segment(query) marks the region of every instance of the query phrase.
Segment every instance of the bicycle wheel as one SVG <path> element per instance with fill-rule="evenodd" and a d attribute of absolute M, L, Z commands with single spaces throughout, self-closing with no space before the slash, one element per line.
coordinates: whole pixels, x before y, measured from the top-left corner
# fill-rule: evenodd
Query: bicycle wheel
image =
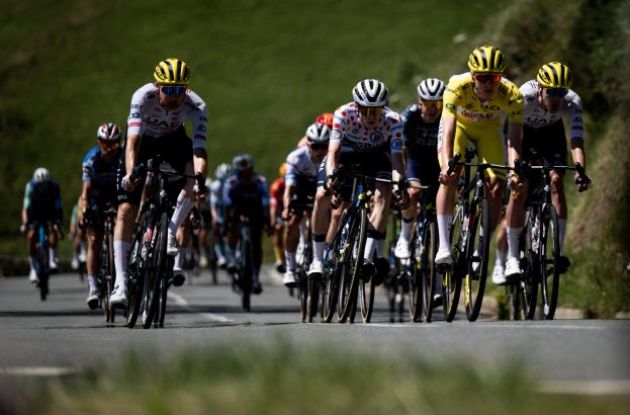
<path fill-rule="evenodd" d="M 312 278 L 308 280 L 308 313 L 307 317 L 309 323 L 313 322 L 314 317 L 316 316 L 319 308 L 320 284 L 320 282 Z"/>
<path fill-rule="evenodd" d="M 145 264 L 142 255 L 142 251 L 144 230 L 142 225 L 141 229 L 137 231 L 132 243 L 132 247 L 130 251 L 128 270 L 129 274 L 128 283 L 128 290 L 129 312 L 127 318 L 127 327 L 132 328 L 135 326 L 140 310 L 143 297 L 144 279 Z M 146 224 L 146 220 L 140 223 Z"/>
<path fill-rule="evenodd" d="M 360 274 L 359 273 L 363 262 L 363 254 L 365 246 L 365 238 L 360 237 L 363 232 L 364 236 L 366 231 L 366 224 L 362 224 L 362 217 L 359 213 L 352 217 L 349 234 L 344 252 L 344 271 L 340 289 L 339 305 L 338 309 L 339 313 L 339 320 L 342 324 L 347 321 L 349 317 L 353 317 L 356 310 L 356 300 Z"/>
<path fill-rule="evenodd" d="M 164 327 L 164 323 L 166 312 L 167 296 L 168 290 L 170 286 L 170 282 L 172 279 L 172 275 L 173 261 L 172 257 L 167 257 L 164 269 L 162 269 L 160 281 L 160 295 L 158 312 L 157 325 L 159 327 Z"/>
<path fill-rule="evenodd" d="M 251 303 L 250 305 L 253 274 L 253 252 L 250 238 L 244 238 L 241 242 L 241 264 L 240 275 L 241 297 L 242 309 L 248 313 L 251 309 Z"/>
<path fill-rule="evenodd" d="M 308 299 L 307 292 L 309 284 L 307 276 L 301 266 L 298 266 L 297 279 L 298 277 L 298 295 L 300 303 L 300 314 L 302 323 L 307 321 L 308 305 Z"/>
<path fill-rule="evenodd" d="M 480 202 L 473 201 L 470 207 L 468 220 L 466 256 L 466 274 L 464 278 L 464 288 L 466 316 L 469 321 L 475 321 L 479 314 L 482 305 L 487 275 L 488 265 L 489 242 L 491 238 L 490 225 L 490 216 L 488 200 L 484 197 Z"/>
<path fill-rule="evenodd" d="M 111 234 L 106 234 L 103 243 L 101 262 L 101 276 L 105 286 L 105 291 L 103 301 L 104 305 L 103 310 L 106 323 L 114 323 L 115 319 L 115 310 L 109 306 L 109 300 L 114 284 L 113 239 Z"/>
<path fill-rule="evenodd" d="M 48 247 L 44 244 L 40 244 L 40 246 L 38 249 L 37 259 L 38 265 L 36 268 L 36 270 L 39 282 L 38 283 L 40 294 L 40 300 L 45 301 L 47 297 L 48 293 L 48 282 L 50 273 L 49 270 L 49 258 Z"/>
<path fill-rule="evenodd" d="M 463 223 L 463 208 L 461 204 L 457 204 L 450 232 L 451 238 L 451 250 L 453 265 L 444 269 L 442 285 L 443 301 L 443 309 L 444 317 L 447 322 L 452 322 L 455 316 L 458 306 L 462 280 L 462 275 L 465 271 L 465 264 L 464 259 L 465 251 L 464 240 L 462 239 Z"/>
<path fill-rule="evenodd" d="M 322 318 L 324 322 L 329 323 L 331 322 L 334 316 L 338 300 L 340 283 L 344 267 L 341 258 L 338 253 L 340 247 L 339 240 L 336 239 L 333 243 L 330 254 L 331 258 L 329 266 L 324 270 L 325 274 L 325 281 L 323 285 L 322 300 Z"/>
<path fill-rule="evenodd" d="M 533 319 L 535 314 L 537 298 L 539 275 L 538 257 L 536 253 L 540 244 L 540 236 L 538 232 L 539 226 L 535 224 L 539 219 L 536 214 L 534 207 L 527 209 L 524 230 L 520 243 L 522 248 L 523 256 L 521 263 L 522 274 L 519 282 L 518 293 L 520 309 L 522 319 Z"/>
<path fill-rule="evenodd" d="M 165 212 L 161 214 L 160 219 L 154 230 L 154 238 L 152 257 L 149 267 L 146 269 L 143 311 L 143 326 L 145 329 L 150 328 L 155 319 L 159 303 L 161 284 L 160 280 L 162 276 L 160 272 L 165 261 L 166 251 L 166 244 L 168 220 L 167 214 Z"/>
<path fill-rule="evenodd" d="M 373 276 L 369 281 L 365 281 L 361 274 L 363 266 L 365 246 L 367 237 L 367 230 L 368 222 L 366 209 L 359 210 L 359 218 L 360 222 L 359 231 L 356 233 L 353 253 L 355 265 L 353 272 L 353 278 L 351 289 L 356 293 L 353 302 L 356 302 L 356 297 L 358 296 L 360 312 L 364 323 L 370 323 L 374 302 L 374 295 L 376 287 Z M 353 286 L 357 286 L 357 288 L 352 288 Z"/>
<path fill-rule="evenodd" d="M 557 305 L 559 286 L 559 271 L 558 267 L 559 251 L 559 233 L 557 213 L 553 205 L 548 204 L 543 207 L 541 214 L 540 243 L 540 257 L 541 296 L 543 311 L 543 318 L 550 320 L 554 318 L 555 310 Z"/>
<path fill-rule="evenodd" d="M 436 268 L 434 260 L 437 253 L 437 232 L 436 221 L 425 219 L 423 227 L 420 250 L 417 256 L 420 260 L 419 267 L 420 275 L 420 288 L 415 295 L 421 294 L 421 300 L 416 300 L 422 311 L 422 317 L 416 312 L 414 318 L 414 322 L 422 319 L 427 322 L 431 322 L 434 305 L 434 295 L 437 291 L 436 283 Z"/>

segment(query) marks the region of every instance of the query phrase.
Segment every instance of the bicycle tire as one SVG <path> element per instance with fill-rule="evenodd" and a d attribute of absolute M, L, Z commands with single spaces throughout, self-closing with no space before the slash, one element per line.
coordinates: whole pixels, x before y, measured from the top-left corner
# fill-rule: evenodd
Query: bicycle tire
<path fill-rule="evenodd" d="M 172 277 L 173 260 L 170 256 L 166 258 L 165 267 L 162 271 L 160 281 L 160 295 L 158 313 L 158 318 L 157 322 L 158 327 L 163 328 L 166 313 L 167 297 L 168 291 Z"/>
<path fill-rule="evenodd" d="M 451 240 L 451 250 L 453 265 L 444 270 L 442 283 L 443 299 L 443 309 L 444 317 L 447 322 L 452 322 L 456 314 L 458 306 L 462 282 L 462 274 L 465 270 L 463 265 L 464 261 L 464 250 L 462 236 L 463 220 L 463 208 L 461 204 L 457 204 L 450 232 Z"/>
<path fill-rule="evenodd" d="M 342 264 L 337 261 L 337 256 L 336 252 L 339 245 L 333 244 L 332 252 L 333 258 L 331 269 L 325 281 L 322 296 L 322 320 L 327 323 L 331 322 L 334 317 L 338 299 L 341 275 L 343 268 Z"/>
<path fill-rule="evenodd" d="M 151 327 L 155 320 L 159 302 L 160 292 L 160 276 L 159 271 L 166 255 L 166 244 L 168 220 L 167 214 L 164 211 L 160 216 L 160 220 L 156 225 L 154 230 L 155 240 L 152 259 L 151 266 L 147 268 L 147 274 L 145 274 L 145 278 L 149 284 L 145 284 L 143 319 L 143 326 L 146 330 Z"/>
<path fill-rule="evenodd" d="M 489 245 L 491 237 L 489 204 L 487 198 L 482 198 L 481 201 L 473 201 L 469 209 L 468 226 L 468 237 L 466 251 L 466 274 L 464 278 L 465 309 L 467 319 L 472 322 L 477 319 L 482 306 L 485 288 L 488 268 Z M 475 262 L 478 266 L 476 270 L 474 266 Z"/>
<path fill-rule="evenodd" d="M 422 290 L 420 292 L 422 295 L 421 309 L 423 314 L 420 318 L 427 323 L 431 322 L 435 302 L 434 297 L 434 293 L 437 289 L 436 284 L 436 266 L 434 260 L 437 253 L 437 226 L 434 220 L 426 219 L 423 226 L 422 244 L 421 267 Z M 419 316 L 416 316 L 414 321 L 417 321 Z"/>
<path fill-rule="evenodd" d="M 309 323 L 312 323 L 314 318 L 317 314 L 319 307 L 320 282 L 312 278 L 308 280 L 308 311 L 307 318 Z"/>
<path fill-rule="evenodd" d="M 360 209 L 358 215 L 354 217 L 358 225 L 352 237 L 351 261 L 353 265 L 350 272 L 351 278 L 349 294 L 346 299 L 342 316 L 342 320 L 347 320 L 350 316 L 350 322 L 354 322 L 354 318 L 357 310 L 357 300 L 359 288 L 363 281 L 361 274 L 364 260 L 364 254 L 367 236 L 367 211 L 364 209 Z M 368 298 L 361 302 L 361 314 L 364 322 L 368 322 L 371 315 L 371 307 Z M 372 306 L 373 304 L 373 288 L 372 291 Z"/>
<path fill-rule="evenodd" d="M 558 267 L 558 262 L 560 253 L 559 238 L 559 231 L 557 213 L 552 204 L 546 204 L 543 208 L 541 214 L 540 272 L 542 311 L 543 318 L 547 320 L 553 320 L 557 304 L 559 288 L 559 279 L 560 275 Z"/>
<path fill-rule="evenodd" d="M 526 214 L 526 218 L 523 235 L 521 239 L 522 246 L 524 247 L 524 259 L 522 269 L 520 302 L 523 310 L 523 318 L 530 320 L 534 318 L 537 304 L 538 287 L 539 279 L 539 259 L 535 253 L 540 245 L 540 235 L 538 232 L 539 226 L 535 225 L 539 219 L 534 208 L 529 208 Z"/>
<path fill-rule="evenodd" d="M 141 224 L 140 228 L 135 234 L 130 251 L 129 272 L 128 288 L 129 312 L 127 318 L 127 327 L 131 328 L 135 327 L 140 311 L 143 295 L 144 282 L 145 280 L 144 275 L 145 265 L 141 254 L 145 230 L 145 226 L 147 222 L 144 215 L 141 220 Z"/>
<path fill-rule="evenodd" d="M 241 299 L 241 304 L 244 311 L 249 312 L 251 311 L 251 296 L 253 273 L 253 254 L 251 242 L 248 238 L 242 238 L 241 243 L 241 266 L 240 271 Z"/>
<path fill-rule="evenodd" d="M 48 285 L 50 272 L 49 269 L 49 253 L 47 240 L 47 236 L 44 229 L 42 227 L 45 225 L 40 225 L 39 234 L 39 244 L 36 257 L 38 263 L 36 267 L 40 297 L 40 301 L 46 301 L 49 289 Z"/>
<path fill-rule="evenodd" d="M 338 314 L 338 320 L 341 324 L 346 322 L 351 312 L 352 298 L 356 299 L 356 295 L 352 291 L 357 289 L 358 283 L 353 288 L 354 276 L 354 272 L 356 269 L 356 264 L 353 260 L 354 251 L 355 247 L 356 237 L 360 229 L 360 221 L 358 215 L 349 216 L 348 232 L 343 243 L 343 259 L 342 264 L 343 270 L 341 276 L 342 278 L 340 282 L 338 302 L 337 306 Z"/>
<path fill-rule="evenodd" d="M 103 309 L 106 323 L 114 323 L 115 319 L 115 310 L 109 306 L 109 299 L 113 289 L 114 281 L 113 244 L 113 235 L 106 233 L 104 239 L 101 266 L 102 278 L 104 279 L 105 285 L 104 305 Z"/>
<path fill-rule="evenodd" d="M 300 316 L 302 322 L 306 322 L 308 313 L 308 298 L 307 294 L 308 286 L 308 279 L 302 267 L 299 267 L 297 278 L 298 278 L 298 295 L 300 303 Z"/>

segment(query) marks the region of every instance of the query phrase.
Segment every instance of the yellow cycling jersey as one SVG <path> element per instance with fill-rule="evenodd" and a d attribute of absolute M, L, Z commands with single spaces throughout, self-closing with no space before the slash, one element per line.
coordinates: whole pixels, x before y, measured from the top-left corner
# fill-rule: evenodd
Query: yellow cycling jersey
<path fill-rule="evenodd" d="M 506 119 L 513 123 L 522 123 L 524 106 L 523 99 L 518 87 L 506 78 L 502 78 L 498 91 L 494 97 L 482 103 L 473 91 L 474 83 L 470 72 L 451 76 L 444 94 L 444 114 L 455 116 L 458 127 L 462 128 L 467 132 L 471 139 L 475 139 L 476 134 L 491 131 L 496 131 L 502 127 Z"/>

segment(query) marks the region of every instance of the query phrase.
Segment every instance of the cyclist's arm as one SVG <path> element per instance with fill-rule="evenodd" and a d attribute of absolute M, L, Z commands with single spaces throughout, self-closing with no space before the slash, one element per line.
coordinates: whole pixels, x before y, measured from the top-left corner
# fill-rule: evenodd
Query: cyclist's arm
<path fill-rule="evenodd" d="M 131 174 L 136 164 L 138 158 L 140 147 L 140 136 L 136 134 L 130 135 L 127 139 L 125 153 L 125 166 L 126 174 L 129 175 Z"/>
<path fill-rule="evenodd" d="M 448 164 L 453 156 L 454 140 L 456 128 L 456 119 L 451 115 L 445 112 L 442 117 L 442 166 L 443 170 L 448 169 Z"/>
<path fill-rule="evenodd" d="M 331 140 L 329 144 L 327 156 L 326 169 L 326 175 L 329 176 L 333 174 L 338 167 L 338 163 L 339 157 L 341 150 L 341 140 Z"/>
<path fill-rule="evenodd" d="M 80 204 L 79 209 L 83 211 L 87 208 L 88 204 L 89 197 L 89 193 L 92 185 L 92 182 L 89 180 L 83 182 L 82 190 L 80 198 Z"/>
<path fill-rule="evenodd" d="M 508 165 L 514 167 L 514 161 L 518 159 L 519 161 L 521 158 L 521 147 L 522 133 L 523 127 L 522 123 L 510 122 L 508 128 Z"/>
<path fill-rule="evenodd" d="M 581 164 L 586 169 L 586 160 L 584 148 L 584 140 L 572 139 L 571 142 L 571 150 L 573 162 Z"/>
<path fill-rule="evenodd" d="M 290 182 L 285 184 L 285 190 L 283 196 L 283 204 L 284 210 L 288 211 L 292 197 L 295 192 L 295 184 L 292 182 Z"/>
<path fill-rule="evenodd" d="M 25 188 L 23 203 L 22 216 L 22 224 L 24 225 L 28 223 L 28 210 L 30 206 L 31 200 L 32 187 L 28 181 Z"/>
<path fill-rule="evenodd" d="M 205 148 L 198 147 L 193 149 L 193 165 L 195 174 L 200 173 L 202 174 L 204 178 L 207 177 L 207 152 Z"/>

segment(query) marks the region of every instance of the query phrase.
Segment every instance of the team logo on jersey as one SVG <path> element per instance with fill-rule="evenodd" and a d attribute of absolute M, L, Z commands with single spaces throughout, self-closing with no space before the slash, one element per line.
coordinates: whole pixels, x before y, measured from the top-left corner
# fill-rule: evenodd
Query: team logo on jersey
<path fill-rule="evenodd" d="M 382 132 L 378 131 L 372 131 L 370 134 L 369 139 L 370 143 L 375 144 L 379 144 L 383 142 L 385 138 Z"/>

